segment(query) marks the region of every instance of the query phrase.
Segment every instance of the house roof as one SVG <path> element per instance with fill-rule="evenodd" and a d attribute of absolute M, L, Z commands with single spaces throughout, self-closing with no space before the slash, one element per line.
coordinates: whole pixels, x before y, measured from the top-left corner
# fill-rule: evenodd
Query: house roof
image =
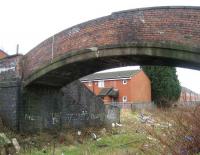
<path fill-rule="evenodd" d="M 192 94 L 199 95 L 199 94 L 185 87 L 181 87 L 181 91 L 184 92 L 191 93 Z"/>
<path fill-rule="evenodd" d="M 98 80 L 113 79 L 118 79 L 129 78 L 135 75 L 140 71 L 142 70 L 128 70 L 126 71 L 109 72 L 99 73 L 95 73 L 84 77 L 79 80 L 84 81 L 91 81 Z"/>
<path fill-rule="evenodd" d="M 182 90 L 180 91 L 190 93 L 198 95 L 197 93 L 187 88 L 182 86 L 181 88 Z"/>
<path fill-rule="evenodd" d="M 102 90 L 101 88 L 100 94 L 99 92 L 98 96 L 103 96 L 104 97 L 105 96 L 118 97 L 119 93 L 120 92 L 116 89 L 112 88 L 103 88 Z"/>
<path fill-rule="evenodd" d="M 107 96 L 108 94 L 112 89 L 113 88 L 105 88 L 101 89 L 101 90 L 98 95 L 99 96 Z"/>
<path fill-rule="evenodd" d="M 1 49 L 0 48 L 0 53 L 2 53 L 7 56 L 9 55 Z"/>

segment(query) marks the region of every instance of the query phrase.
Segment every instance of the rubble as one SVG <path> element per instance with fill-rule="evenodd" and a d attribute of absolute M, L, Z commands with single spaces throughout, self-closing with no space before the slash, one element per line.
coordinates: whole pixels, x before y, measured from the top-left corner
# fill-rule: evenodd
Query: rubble
<path fill-rule="evenodd" d="M 97 137 L 95 133 L 91 133 L 91 135 L 93 139 L 93 140 L 97 140 Z"/>
<path fill-rule="evenodd" d="M 79 137 L 81 135 L 81 131 L 78 131 L 77 134 Z"/>
<path fill-rule="evenodd" d="M 116 123 L 112 123 L 112 127 L 114 128 L 115 127 L 122 127 L 122 124 Z"/>
<path fill-rule="evenodd" d="M 20 146 L 16 138 L 12 138 L 12 143 L 16 151 L 16 153 L 19 153 L 20 149 Z"/>
<path fill-rule="evenodd" d="M 148 126 L 158 127 L 163 129 L 166 128 L 172 127 L 172 124 L 168 122 L 160 122 L 156 121 L 150 116 L 144 115 L 142 112 L 138 117 L 139 121 L 142 123 L 144 123 Z"/>
<path fill-rule="evenodd" d="M 3 133 L 0 133 L 0 151 L 1 155 L 14 154 L 16 153 L 16 150 L 13 145 L 9 138 Z"/>
<path fill-rule="evenodd" d="M 103 136 L 107 135 L 106 134 L 106 129 L 104 128 L 100 130 L 100 134 Z"/>
<path fill-rule="evenodd" d="M 147 135 L 147 139 L 151 140 L 152 141 L 156 141 L 158 140 L 152 137 L 148 136 Z"/>
<path fill-rule="evenodd" d="M 7 136 L 3 133 L 0 133 L 0 145 L 11 144 L 11 142 Z"/>
<path fill-rule="evenodd" d="M 114 128 L 115 127 L 115 123 L 112 123 L 112 127 Z"/>
<path fill-rule="evenodd" d="M 100 141 L 101 139 L 102 138 L 98 138 L 97 141 Z"/>
<path fill-rule="evenodd" d="M 152 124 L 156 121 L 152 118 L 150 117 L 152 116 L 145 116 L 142 112 L 138 117 L 141 123 L 147 123 Z"/>
<path fill-rule="evenodd" d="M 122 124 L 114 123 L 117 125 L 115 126 L 122 127 Z"/>
<path fill-rule="evenodd" d="M 144 144 L 144 147 L 147 148 L 150 146 L 148 144 Z"/>
<path fill-rule="evenodd" d="M 160 122 L 162 123 L 156 123 L 155 126 L 162 128 L 168 128 L 172 126 L 172 124 L 170 123 Z"/>

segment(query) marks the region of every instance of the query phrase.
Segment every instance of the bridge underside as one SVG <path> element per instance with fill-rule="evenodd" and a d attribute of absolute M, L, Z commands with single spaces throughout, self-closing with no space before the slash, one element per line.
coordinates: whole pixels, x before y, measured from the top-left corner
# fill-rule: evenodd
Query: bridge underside
<path fill-rule="evenodd" d="M 36 72 L 24 82 L 24 86 L 37 85 L 45 85 L 57 87 L 61 87 L 71 82 L 89 74 L 99 71 L 116 67 L 140 65 L 158 65 L 173 66 L 190 68 L 195 69 L 200 69 L 200 56 L 198 53 L 187 51 L 174 49 L 160 48 L 152 48 L 130 47 L 128 48 L 116 48 L 100 49 L 94 48 L 88 49 L 72 52 L 55 60 L 51 63 L 45 66 L 41 69 Z"/>

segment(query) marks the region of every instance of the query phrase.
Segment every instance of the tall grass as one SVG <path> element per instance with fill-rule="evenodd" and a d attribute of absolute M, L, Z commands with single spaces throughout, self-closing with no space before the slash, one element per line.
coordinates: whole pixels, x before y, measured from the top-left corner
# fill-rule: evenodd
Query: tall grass
<path fill-rule="evenodd" d="M 159 110 L 157 111 L 157 115 L 168 123 L 169 126 L 164 128 L 160 128 L 150 127 L 147 128 L 148 133 L 159 141 L 163 146 L 163 150 L 162 154 L 168 154 L 169 152 L 174 155 L 188 155 L 198 153 L 200 152 L 200 106 L 195 106 L 197 107 L 181 107 L 169 110 Z"/>

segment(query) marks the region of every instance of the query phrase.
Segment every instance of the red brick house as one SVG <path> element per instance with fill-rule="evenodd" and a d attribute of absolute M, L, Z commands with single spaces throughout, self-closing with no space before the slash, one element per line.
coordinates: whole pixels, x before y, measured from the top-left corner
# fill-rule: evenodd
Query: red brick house
<path fill-rule="evenodd" d="M 0 49 L 0 59 L 4 58 L 8 56 L 8 54 L 4 52 L 4 51 Z"/>
<path fill-rule="evenodd" d="M 151 102 L 151 84 L 149 79 L 145 73 L 141 70 L 130 70 L 126 71 L 108 72 L 98 73 L 92 74 L 82 78 L 79 80 L 83 83 L 93 92 L 104 100 L 104 103 L 117 102 L 130 102 L 132 103 Z"/>
<path fill-rule="evenodd" d="M 200 101 L 200 94 L 198 94 L 191 90 L 185 87 L 182 87 L 181 90 L 180 98 L 179 101 L 182 102 L 187 102 Z"/>

